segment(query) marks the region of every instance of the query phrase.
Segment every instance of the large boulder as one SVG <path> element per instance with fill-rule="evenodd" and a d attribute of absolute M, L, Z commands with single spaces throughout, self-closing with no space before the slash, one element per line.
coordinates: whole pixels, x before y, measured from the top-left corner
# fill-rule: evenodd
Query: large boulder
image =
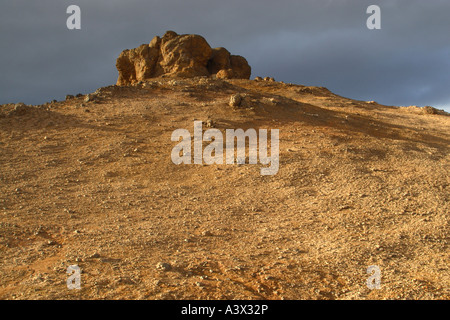
<path fill-rule="evenodd" d="M 165 74 L 183 77 L 208 76 L 209 74 L 206 67 L 212 53 L 212 49 L 211 48 L 204 38 L 198 35 L 185 35 L 175 37 L 170 40 L 163 42 L 160 49 L 162 59 L 160 62 Z"/>
<path fill-rule="evenodd" d="M 143 44 L 137 48 L 129 50 L 125 50 L 121 53 L 116 61 L 116 68 L 118 69 L 119 75 L 117 85 L 123 85 L 135 82 L 144 79 L 152 77 L 159 57 L 159 48 L 151 47 L 148 45 Z"/>
<path fill-rule="evenodd" d="M 216 48 L 212 49 L 212 54 L 208 62 L 208 71 L 212 74 L 217 74 L 220 70 L 224 70 L 231 69 L 231 65 L 230 58 L 231 54 L 228 50 L 222 47 L 218 48 Z"/>
<path fill-rule="evenodd" d="M 248 63 L 246 59 L 244 57 L 236 55 L 231 55 L 230 58 L 231 67 L 233 71 L 234 75 L 234 78 L 245 79 L 249 79 L 251 75 L 251 68 Z"/>
<path fill-rule="evenodd" d="M 246 59 L 240 56 L 231 55 L 225 48 L 216 48 L 212 49 L 204 38 L 199 35 L 179 35 L 172 31 L 167 31 L 162 38 L 155 36 L 149 44 L 144 44 L 135 49 L 125 50 L 118 57 L 116 64 L 119 74 L 117 85 L 126 85 L 135 83 L 146 79 L 163 76 L 180 77 L 187 77 L 205 76 L 229 79 L 234 78 L 249 79 L 251 74 L 251 69 Z"/>

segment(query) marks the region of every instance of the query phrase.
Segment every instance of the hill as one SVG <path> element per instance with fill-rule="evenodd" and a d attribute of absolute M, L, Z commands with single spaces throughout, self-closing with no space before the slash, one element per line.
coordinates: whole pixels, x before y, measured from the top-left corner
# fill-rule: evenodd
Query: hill
<path fill-rule="evenodd" d="M 289 84 L 274 81 L 196 77 L 187 79 L 173 78 L 155 78 L 129 85 L 100 88 L 95 93 L 37 106 L 3 105 L 0 110 L 0 226 L 1 268 L 0 299 L 396 299 L 449 299 L 448 245 L 449 161 L 450 121 L 447 115 L 433 109 L 392 107 L 340 97 L 323 88 Z M 273 175 L 260 175 L 261 164 L 173 164 L 170 154 L 176 143 L 170 140 L 173 130 L 184 128 L 192 133 L 195 119 L 223 132 L 227 129 L 279 129 L 279 171 Z M 68 265 L 78 265 L 81 270 L 81 290 L 67 290 Z M 366 285 L 369 265 L 378 265 L 381 271 L 381 289 L 370 290 Z M 229 106 L 230 96 L 240 94 L 246 102 L 238 107 Z"/>

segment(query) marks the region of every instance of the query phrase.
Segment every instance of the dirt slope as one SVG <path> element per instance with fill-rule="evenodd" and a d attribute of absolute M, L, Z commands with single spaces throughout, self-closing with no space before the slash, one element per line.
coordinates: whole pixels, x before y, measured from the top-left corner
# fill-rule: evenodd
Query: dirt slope
<path fill-rule="evenodd" d="M 265 81 L 196 79 L 158 79 L 133 86 L 100 88 L 86 103 L 85 96 L 41 106 L 0 106 L 0 299 L 450 299 L 449 252 L 449 180 L 450 118 L 444 114 L 429 114 L 426 109 L 390 107 L 336 96 L 326 89 Z M 192 134 L 194 120 L 211 120 L 217 129 L 257 128 L 280 129 L 280 168 L 275 176 L 261 176 L 260 165 L 173 165 L 170 156 L 175 143 L 170 138 L 174 129 L 187 128 Z M 66 269 L 71 265 L 77 265 L 82 269 L 80 290 L 68 290 Z M 378 265 L 381 271 L 381 289 L 370 290 L 366 285 L 369 265 Z M 247 94 L 248 107 L 240 109 L 228 106 L 231 94 Z"/>

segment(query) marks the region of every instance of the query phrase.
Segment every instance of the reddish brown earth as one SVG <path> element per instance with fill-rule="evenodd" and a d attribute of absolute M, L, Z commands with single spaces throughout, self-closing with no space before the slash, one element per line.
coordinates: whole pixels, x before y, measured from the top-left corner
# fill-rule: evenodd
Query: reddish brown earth
<path fill-rule="evenodd" d="M 100 88 L 92 97 L 94 101 L 84 102 L 85 96 L 40 106 L 2 105 L 0 110 L 0 299 L 449 299 L 449 177 L 450 117 L 433 109 L 393 107 L 343 98 L 321 88 L 253 80 L 156 79 L 136 85 Z M 187 128 L 192 134 L 194 120 L 212 121 L 217 129 L 257 128 L 280 129 L 280 169 L 275 176 L 261 176 L 260 165 L 173 165 L 170 156 L 175 143 L 170 138 L 174 129 Z M 71 265 L 77 265 L 82 269 L 80 290 L 68 290 L 66 269 Z M 369 265 L 378 265 L 381 271 L 381 289 L 369 289 L 366 285 Z M 234 93 L 247 94 L 247 107 L 235 109 L 227 104 Z M 157 267 L 160 263 L 170 264 L 168 271 Z"/>

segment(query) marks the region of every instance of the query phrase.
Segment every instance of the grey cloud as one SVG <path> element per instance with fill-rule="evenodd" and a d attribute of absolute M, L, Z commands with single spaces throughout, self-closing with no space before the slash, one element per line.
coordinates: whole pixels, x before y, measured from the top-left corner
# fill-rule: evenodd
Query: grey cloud
<path fill-rule="evenodd" d="M 433 105 L 439 107 L 450 106 L 450 94 L 448 89 L 450 65 L 449 61 L 450 45 L 448 39 L 450 3 L 446 1 L 392 0 L 377 1 L 373 0 L 288 0 L 275 2 L 267 0 L 232 0 L 226 1 L 204 0 L 156 0 L 152 1 L 82 0 L 65 1 L 47 0 L 33 2 L 21 0 L 2 0 L 0 14 L 0 40 L 2 47 L 0 54 L 0 103 L 14 102 L 41 103 L 55 98 L 62 99 L 65 94 L 94 91 L 98 87 L 116 83 L 115 59 L 121 51 L 150 41 L 154 35 L 162 35 L 167 29 L 182 33 L 202 34 L 213 47 L 224 46 L 234 53 L 245 56 L 253 68 L 252 76 L 273 76 L 278 80 L 302 84 L 324 86 L 341 95 L 362 100 L 372 100 L 391 105 Z M 67 16 L 66 9 L 69 4 L 78 4 L 82 11 L 82 30 L 70 31 L 65 27 Z M 366 8 L 372 4 L 380 5 L 382 12 L 382 30 L 370 31 L 365 26 L 367 17 Z"/>

